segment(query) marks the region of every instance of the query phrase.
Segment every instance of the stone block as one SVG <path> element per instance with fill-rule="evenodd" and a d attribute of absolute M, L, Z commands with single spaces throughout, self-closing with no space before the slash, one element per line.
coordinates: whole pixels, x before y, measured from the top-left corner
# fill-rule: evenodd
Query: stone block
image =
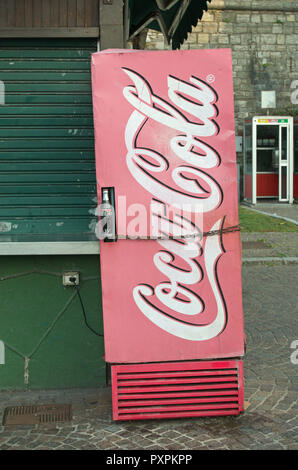
<path fill-rule="evenodd" d="M 261 44 L 270 45 L 274 45 L 276 42 L 276 35 L 272 34 L 261 34 L 260 37 L 260 42 Z"/>
<path fill-rule="evenodd" d="M 285 35 L 281 34 L 278 34 L 277 37 L 277 44 L 281 45 L 284 44 L 285 44 Z"/>
<path fill-rule="evenodd" d="M 265 23 L 272 23 L 276 22 L 277 18 L 276 14 L 270 13 L 266 13 L 261 15 L 262 17 L 262 21 Z"/>
<path fill-rule="evenodd" d="M 261 21 L 261 15 L 258 13 L 253 13 L 251 16 L 251 22 L 254 23 L 260 23 Z"/>
<path fill-rule="evenodd" d="M 234 25 L 233 33 L 239 34 L 243 33 L 247 33 L 248 27 L 248 25 L 246 24 L 241 24 L 237 25 L 238 24 Z"/>
<path fill-rule="evenodd" d="M 273 32 L 273 24 L 271 23 L 266 23 L 268 24 L 260 23 L 262 24 L 257 25 L 257 33 L 260 34 L 272 34 Z"/>
<path fill-rule="evenodd" d="M 215 23 L 211 22 L 205 23 L 203 21 L 202 25 L 204 34 L 205 33 L 216 33 L 218 30 L 218 24 L 214 22 Z"/>
<path fill-rule="evenodd" d="M 276 23 L 272 25 L 272 33 L 277 34 L 279 34 L 283 32 L 283 25 L 281 24 Z"/>
<path fill-rule="evenodd" d="M 226 34 L 219 34 L 218 37 L 218 43 L 221 44 L 229 44 L 229 36 Z"/>
<path fill-rule="evenodd" d="M 201 33 L 199 34 L 198 35 L 198 44 L 207 44 L 209 41 L 209 34 L 205 33 Z"/>
<path fill-rule="evenodd" d="M 234 35 L 234 34 L 230 36 L 230 43 L 233 44 L 241 44 L 241 36 L 239 35 Z"/>
<path fill-rule="evenodd" d="M 228 33 L 233 33 L 234 25 L 232 23 L 220 22 L 218 28 L 219 33 L 225 33 L 230 34 Z"/>
<path fill-rule="evenodd" d="M 297 45 L 298 43 L 298 36 L 297 34 L 295 35 L 287 35 L 285 38 L 286 44 L 290 44 Z"/>
<path fill-rule="evenodd" d="M 202 22 L 200 21 L 198 21 L 197 25 L 194 27 L 192 29 L 193 32 L 202 32 L 203 28 Z"/>
<path fill-rule="evenodd" d="M 241 13 L 236 15 L 236 19 L 237 23 L 249 23 L 250 21 L 250 14 L 245 13 Z"/>
<path fill-rule="evenodd" d="M 207 22 L 214 21 L 214 13 L 209 11 L 203 13 L 202 21 L 205 22 L 205 21 Z"/>
<path fill-rule="evenodd" d="M 197 43 L 197 33 L 191 33 L 189 35 L 188 33 L 187 41 L 185 42 L 190 43 Z"/>

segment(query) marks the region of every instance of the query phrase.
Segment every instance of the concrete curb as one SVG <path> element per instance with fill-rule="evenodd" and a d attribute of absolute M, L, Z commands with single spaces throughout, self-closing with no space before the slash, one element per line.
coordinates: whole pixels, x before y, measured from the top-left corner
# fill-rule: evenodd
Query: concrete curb
<path fill-rule="evenodd" d="M 295 220 L 290 218 L 278 215 L 274 213 L 274 214 L 260 210 L 254 208 L 249 205 L 250 204 L 241 203 L 241 206 L 255 212 L 272 217 L 284 220 L 293 224 L 298 225 L 298 221 Z"/>
<path fill-rule="evenodd" d="M 242 265 L 255 265 L 259 264 L 266 265 L 266 264 L 273 265 L 281 265 L 298 264 L 298 257 L 256 257 L 254 258 L 242 258 Z"/>

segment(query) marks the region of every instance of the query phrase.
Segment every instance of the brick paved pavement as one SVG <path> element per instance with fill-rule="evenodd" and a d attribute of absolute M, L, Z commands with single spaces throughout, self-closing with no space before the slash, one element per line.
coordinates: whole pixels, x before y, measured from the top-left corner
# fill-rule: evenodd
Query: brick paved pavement
<path fill-rule="evenodd" d="M 166 450 L 223 449 L 298 449 L 297 391 L 298 373 L 298 365 L 292 364 L 290 358 L 293 351 L 290 346 L 294 340 L 298 340 L 297 321 L 297 264 L 273 266 L 259 265 L 243 266 L 243 273 L 245 324 L 247 339 L 247 352 L 244 363 L 245 379 L 245 400 L 249 406 L 243 414 L 237 417 L 222 417 L 143 421 L 114 423 L 112 419 L 110 389 L 13 392 L 0 392 L 0 418 L 5 407 L 14 404 L 18 405 L 28 403 L 73 403 L 73 422 L 58 425 L 11 427 L 0 426 L 0 450 L 45 449 L 70 450 L 99 449 L 110 450 L 114 449 L 129 450 L 133 449 Z"/>
<path fill-rule="evenodd" d="M 298 231 L 287 233 L 282 232 L 250 233 L 241 233 L 242 245 L 242 260 L 245 264 L 253 262 L 260 262 L 261 259 L 268 263 L 273 261 L 277 264 L 283 264 L 293 262 L 298 262 Z"/>

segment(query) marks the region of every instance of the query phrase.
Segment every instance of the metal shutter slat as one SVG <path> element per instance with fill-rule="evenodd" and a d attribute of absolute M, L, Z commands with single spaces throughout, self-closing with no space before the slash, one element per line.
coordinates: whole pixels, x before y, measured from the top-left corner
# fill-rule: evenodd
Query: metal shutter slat
<path fill-rule="evenodd" d="M 0 109 L 0 237 L 3 241 L 25 240 L 96 240 L 93 228 L 96 223 L 96 190 L 90 62 L 92 53 L 97 50 L 96 41 L 87 39 L 20 39 L 3 39 L 0 46 L 0 78 L 5 84 L 5 103 Z"/>

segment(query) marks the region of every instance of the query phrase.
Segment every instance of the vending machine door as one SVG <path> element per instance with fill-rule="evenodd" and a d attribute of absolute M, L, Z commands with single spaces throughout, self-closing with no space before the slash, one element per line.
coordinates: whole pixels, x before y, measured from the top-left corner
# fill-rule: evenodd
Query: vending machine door
<path fill-rule="evenodd" d="M 106 361 L 114 363 L 136 363 L 238 357 L 244 354 L 241 276 L 241 251 L 238 221 L 237 178 L 233 106 L 231 51 L 226 49 L 215 50 L 177 51 L 105 51 L 92 55 L 92 70 L 96 159 L 99 204 L 111 202 L 108 196 L 114 194 L 111 213 L 104 205 L 104 216 L 115 212 L 115 234 L 109 237 L 99 229 Z"/>
<path fill-rule="evenodd" d="M 293 203 L 293 117 L 266 116 L 253 117 L 253 152 L 252 171 L 253 175 L 252 180 L 252 202 L 255 203 L 263 199 L 271 199 L 280 202 Z"/>

